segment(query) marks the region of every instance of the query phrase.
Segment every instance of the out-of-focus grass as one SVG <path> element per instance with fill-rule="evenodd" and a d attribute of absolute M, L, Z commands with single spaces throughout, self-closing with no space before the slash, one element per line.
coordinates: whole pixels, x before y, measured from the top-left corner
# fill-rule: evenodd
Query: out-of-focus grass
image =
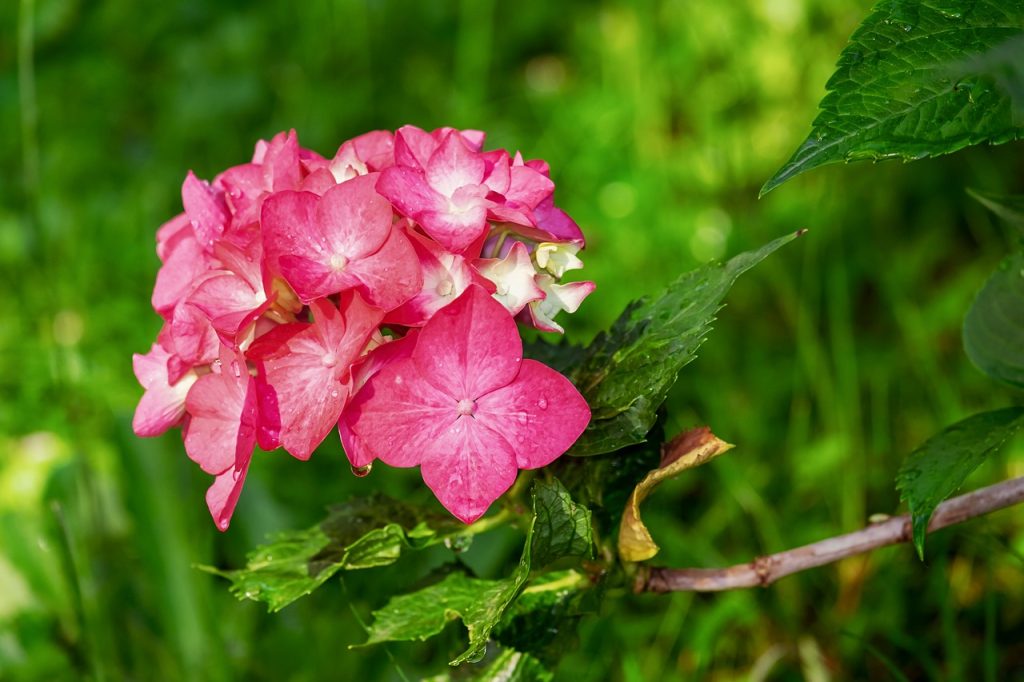
<path fill-rule="evenodd" d="M 960 350 L 958 326 L 971 296 L 1009 245 L 1008 234 L 962 192 L 967 185 L 1003 192 L 1023 189 L 1019 146 L 976 150 L 928 163 L 822 168 L 756 201 L 757 189 L 805 135 L 837 54 L 868 6 L 852 0 L 699 2 L 433 3 L 312 1 L 303 3 L 86 3 L 79 0 L 22 0 L 0 4 L 0 168 L 0 285 L 0 619 L 0 679 L 400 679 L 383 649 L 341 651 L 363 635 L 337 582 L 273 617 L 229 596 L 224 585 L 190 567 L 194 563 L 235 564 L 266 532 L 311 524 L 329 502 L 376 488 L 428 499 L 415 472 L 376 470 L 368 480 L 352 479 L 333 439 L 306 465 L 279 454 L 258 457 L 230 533 L 216 534 L 203 507 L 204 476 L 188 461 L 176 436 L 139 442 L 128 425 L 139 391 L 130 372 L 130 353 L 146 351 L 160 324 L 147 303 L 156 268 L 152 233 L 181 205 L 177 187 L 189 167 L 205 178 L 247 157 L 255 140 L 294 126 L 304 144 L 329 155 L 346 136 L 408 123 L 482 128 L 498 144 L 551 161 L 560 201 L 589 234 L 585 274 L 599 289 L 566 326 L 581 341 L 608 324 L 630 298 L 655 290 L 681 271 L 804 226 L 811 232 L 739 282 L 698 362 L 687 368 L 672 396 L 671 430 L 706 422 L 738 449 L 658 491 L 644 512 L 669 564 L 719 566 L 859 527 L 871 513 L 898 509 L 892 479 L 903 454 L 952 419 L 1014 399 L 971 368 Z M 558 677 L 577 680 L 858 679 L 894 676 L 893 665 L 909 679 L 1006 679 L 1024 664 L 1023 536 L 1018 513 L 1007 511 L 932 538 L 924 565 L 906 548 L 892 548 L 786 580 L 766 591 L 715 595 L 619 596 L 581 626 L 582 646 L 564 658 Z M 388 589 L 402 590 L 443 556 L 345 578 L 356 612 L 365 615 Z M 460 636 L 454 627 L 438 641 L 393 648 L 408 676 L 440 672 Z M 495 572 L 517 555 L 519 537 L 499 535 L 474 548 L 468 562 Z M 982 468 L 972 485 L 1022 473 L 1019 447 Z"/>

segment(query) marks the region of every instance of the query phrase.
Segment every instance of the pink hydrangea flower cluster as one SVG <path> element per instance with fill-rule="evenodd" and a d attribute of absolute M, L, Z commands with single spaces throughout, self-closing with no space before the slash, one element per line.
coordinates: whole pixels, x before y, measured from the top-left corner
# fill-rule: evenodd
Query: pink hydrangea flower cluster
<path fill-rule="evenodd" d="M 395 132 L 372 132 L 344 143 L 330 160 L 299 146 L 294 130 L 258 143 L 251 162 L 228 169 L 208 184 L 189 172 L 181 189 L 184 211 L 157 232 L 157 253 L 161 261 L 151 302 L 165 322 L 149 353 L 134 356 L 134 372 L 145 390 L 132 423 L 138 436 L 154 436 L 180 424 L 188 456 L 215 479 L 205 498 L 218 529 L 227 529 L 256 446 L 267 451 L 280 448 L 305 461 L 336 426 L 353 471 L 364 472 L 375 459 L 400 467 L 420 466 L 424 479 L 445 507 L 467 524 L 475 520 L 513 483 L 519 470 L 545 466 L 566 451 L 587 426 L 591 411 L 568 379 L 541 363 L 524 359 L 516 320 L 544 331 L 563 331 L 554 318 L 561 311 L 574 312 L 595 286 L 590 282 L 560 282 L 565 272 L 583 267 L 577 255 L 585 243 L 579 227 L 554 204 L 548 165 L 499 150 L 483 151 L 483 133 L 445 128 L 429 132 L 408 125 Z"/>

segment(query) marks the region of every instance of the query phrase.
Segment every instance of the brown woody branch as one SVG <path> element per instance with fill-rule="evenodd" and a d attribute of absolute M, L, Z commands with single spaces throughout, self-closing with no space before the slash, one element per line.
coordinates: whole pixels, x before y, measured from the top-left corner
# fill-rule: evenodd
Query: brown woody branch
<path fill-rule="evenodd" d="M 910 541 L 913 537 L 910 515 L 900 515 L 871 525 L 863 529 L 782 552 L 757 558 L 752 562 L 719 569 L 641 567 L 634 587 L 637 592 L 699 591 L 705 592 L 768 586 L 783 577 L 881 547 Z M 937 507 L 927 527 L 930 532 L 1024 502 L 1024 476 L 989 486 L 944 502 Z"/>

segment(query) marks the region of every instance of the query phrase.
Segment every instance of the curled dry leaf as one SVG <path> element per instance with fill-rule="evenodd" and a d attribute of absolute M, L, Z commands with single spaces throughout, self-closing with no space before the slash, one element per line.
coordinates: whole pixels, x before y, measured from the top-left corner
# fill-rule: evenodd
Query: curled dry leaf
<path fill-rule="evenodd" d="M 683 432 L 662 446 L 662 457 L 658 468 L 649 472 L 635 488 L 627 501 L 619 531 L 618 546 L 620 556 L 623 561 L 638 562 L 653 558 L 660 549 L 651 536 L 640 516 L 639 507 L 643 500 L 663 481 L 677 475 L 683 471 L 701 465 L 734 447 L 715 436 L 708 427 L 699 427 Z"/>

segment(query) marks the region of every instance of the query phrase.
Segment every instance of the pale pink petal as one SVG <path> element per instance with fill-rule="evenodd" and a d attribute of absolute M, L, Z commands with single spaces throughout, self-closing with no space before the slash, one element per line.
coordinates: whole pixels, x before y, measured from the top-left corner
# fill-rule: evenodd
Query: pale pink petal
<path fill-rule="evenodd" d="M 517 375 L 522 356 L 522 344 L 514 321 L 505 308 L 491 297 L 483 287 L 472 285 L 454 302 L 436 312 L 431 320 L 422 330 L 412 357 L 424 377 L 445 393 L 458 399 L 471 399 L 509 383 Z"/>
<path fill-rule="evenodd" d="M 357 158 L 364 162 L 370 172 L 380 171 L 394 164 L 394 135 L 389 131 L 372 131 L 352 139 L 351 142 L 355 150 Z"/>
<path fill-rule="evenodd" d="M 511 487 L 517 476 L 516 457 L 512 448 L 502 436 L 471 417 L 463 416 L 428 443 L 421 464 L 421 472 L 424 480 L 444 507 L 463 522 L 470 524 L 484 514 L 492 503 Z"/>
<path fill-rule="evenodd" d="M 222 193 L 216 191 L 189 171 L 182 187 L 182 199 L 186 214 L 190 221 L 198 241 L 205 248 L 212 248 L 214 241 L 220 238 L 226 227 L 229 217 L 227 206 Z"/>
<path fill-rule="evenodd" d="M 186 399 L 186 408 L 191 418 L 184 432 L 184 444 L 189 457 L 208 473 L 217 474 L 236 467 L 236 463 L 247 459 L 255 444 L 256 414 L 256 394 L 244 357 L 224 347 L 219 370 L 200 377 L 191 388 Z"/>
<path fill-rule="evenodd" d="M 446 136 L 440 146 L 431 156 L 425 170 L 425 176 L 428 183 L 434 190 L 446 197 L 452 197 L 459 188 L 468 185 L 478 185 L 482 183 L 486 169 L 486 163 L 482 157 L 468 148 L 461 135 L 453 131 Z"/>
<path fill-rule="evenodd" d="M 158 344 L 154 344 L 147 355 L 133 354 L 133 367 L 135 375 L 145 391 L 136 409 L 133 419 L 133 429 L 137 436 L 148 437 L 160 435 L 180 421 L 185 412 L 185 400 L 189 390 L 197 378 L 194 372 L 189 372 L 173 384 L 169 384 L 167 364 L 170 356 L 167 350 Z"/>
<path fill-rule="evenodd" d="M 530 302 L 544 298 L 544 293 L 535 282 L 536 273 L 529 253 L 523 243 L 516 241 L 504 259 L 480 259 L 473 264 L 478 271 L 495 285 L 496 290 L 493 296 L 513 315 L 517 314 Z"/>
<path fill-rule="evenodd" d="M 216 332 L 205 314 L 195 306 L 183 300 L 175 309 L 170 324 L 170 342 L 177 357 L 189 367 L 213 362 L 218 356 L 220 344 Z"/>
<path fill-rule="evenodd" d="M 287 190 L 295 188 L 301 180 L 301 168 L 297 135 L 294 129 L 286 133 L 282 132 L 276 135 L 267 146 L 262 162 L 267 180 L 268 189 L 275 191 Z"/>
<path fill-rule="evenodd" d="M 528 307 L 529 315 L 535 327 L 543 331 L 554 331 L 560 333 L 564 332 L 563 328 L 554 320 L 555 315 L 564 310 L 573 313 L 579 308 L 585 298 L 594 291 L 596 285 L 589 281 L 558 284 L 552 276 L 545 274 L 538 274 L 535 280 L 538 286 L 544 291 L 545 295 L 543 299 L 531 302 Z"/>
<path fill-rule="evenodd" d="M 215 184 L 224 188 L 226 200 L 233 216 L 233 221 L 237 224 L 248 224 L 258 221 L 262 195 L 269 190 L 263 168 L 257 164 L 249 163 L 230 168 L 217 177 Z"/>
<path fill-rule="evenodd" d="M 591 416 L 589 406 L 572 383 L 564 376 L 540 362 L 524 359 L 518 376 L 511 383 L 477 399 L 474 416 L 477 421 L 504 435 L 516 452 L 517 467 L 531 469 L 545 466 L 568 450 L 586 428 Z"/>
<path fill-rule="evenodd" d="M 537 171 L 527 166 L 518 166 L 511 169 L 511 183 L 508 191 L 504 193 L 507 200 L 522 204 L 532 209 L 536 208 L 540 203 L 551 196 L 554 190 L 554 183 L 549 179 Z"/>
<path fill-rule="evenodd" d="M 321 168 L 316 170 L 304 178 L 298 186 L 299 190 L 313 193 L 321 196 L 336 185 L 338 181 L 329 169 Z"/>

